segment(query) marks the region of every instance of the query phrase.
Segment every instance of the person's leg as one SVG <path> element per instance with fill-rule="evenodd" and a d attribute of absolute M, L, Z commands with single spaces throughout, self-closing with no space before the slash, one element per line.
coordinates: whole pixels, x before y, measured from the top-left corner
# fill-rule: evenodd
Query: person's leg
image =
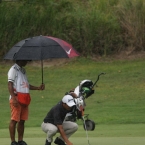
<path fill-rule="evenodd" d="M 58 132 L 58 128 L 54 125 L 50 123 L 45 123 L 43 122 L 41 126 L 42 130 L 47 134 L 47 137 L 46 142 L 51 143 L 53 140 L 53 136 Z M 46 143 L 46 145 L 47 145 L 47 144 Z"/>
<path fill-rule="evenodd" d="M 24 120 L 20 120 L 20 123 L 19 121 L 17 127 L 18 137 L 18 141 L 22 141 L 23 140 L 24 130 L 24 125 L 25 121 Z"/>
<path fill-rule="evenodd" d="M 63 124 L 63 128 L 65 132 L 65 133 L 68 138 L 78 130 L 78 125 L 74 122 L 68 121 L 64 121 Z M 62 140 L 64 139 L 60 136 L 59 138 Z"/>
<path fill-rule="evenodd" d="M 69 138 L 72 134 L 76 132 L 78 128 L 78 125 L 74 122 L 68 121 L 64 121 L 63 124 L 63 128 L 67 137 Z M 62 145 L 66 145 L 62 137 L 60 136 L 56 138 L 54 142 L 55 144 Z"/>
<path fill-rule="evenodd" d="M 26 145 L 28 144 L 24 141 L 23 140 L 25 125 L 25 120 L 29 119 L 28 118 L 28 106 L 24 105 L 19 105 L 21 106 L 21 110 L 20 121 L 19 120 L 17 128 L 18 136 L 18 144 L 21 145 Z"/>
<path fill-rule="evenodd" d="M 15 134 L 17 121 L 11 120 L 9 126 L 9 131 L 12 143 L 13 142 L 15 141 Z"/>
<path fill-rule="evenodd" d="M 10 100 L 10 104 L 11 114 L 11 119 L 9 125 L 9 130 L 11 141 L 11 145 L 17 145 L 18 144 L 15 140 L 16 127 L 17 123 L 17 121 L 18 123 L 20 119 L 20 115 L 21 109 L 19 104 L 17 107 L 14 106 L 12 100 Z"/>
<path fill-rule="evenodd" d="M 45 145 L 51 145 L 51 141 L 50 143 L 46 138 Z"/>

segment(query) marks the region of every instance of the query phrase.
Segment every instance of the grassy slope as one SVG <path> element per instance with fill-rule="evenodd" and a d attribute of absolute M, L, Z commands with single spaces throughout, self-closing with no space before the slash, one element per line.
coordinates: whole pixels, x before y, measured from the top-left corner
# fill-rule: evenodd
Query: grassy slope
<path fill-rule="evenodd" d="M 145 123 L 144 113 L 145 111 L 145 99 L 144 95 L 145 91 L 144 89 L 145 83 L 144 75 L 145 67 L 144 69 L 145 63 L 144 59 L 139 60 L 125 61 L 108 61 L 96 62 L 89 59 L 81 58 L 71 61 L 62 65 L 52 67 L 48 67 L 48 65 L 44 67 L 44 82 L 46 85 L 46 90 L 42 92 L 36 91 L 31 91 L 32 101 L 30 107 L 30 115 L 29 120 L 26 124 L 26 126 L 31 127 L 38 127 L 41 123 L 48 110 L 52 106 L 61 99 L 65 92 L 72 88 L 76 87 L 79 82 L 84 79 L 90 79 L 94 81 L 99 73 L 106 72 L 106 75 L 100 77 L 100 79 L 98 83 L 98 87 L 95 88 L 96 90 L 95 94 L 86 100 L 87 105 L 85 113 L 90 113 L 89 118 L 93 120 L 98 124 L 130 124 Z M 7 128 L 9 121 L 9 110 L 7 86 L 7 72 L 11 64 L 5 63 L 0 64 L 0 81 L 1 79 L 0 88 L 0 100 L 1 98 L 0 107 L 0 116 L 3 116 L 0 122 L 0 128 Z M 35 67 L 29 64 L 26 68 L 28 77 L 31 84 L 41 84 L 41 71 L 40 67 Z M 78 123 L 80 124 L 83 122 L 79 121 Z"/>

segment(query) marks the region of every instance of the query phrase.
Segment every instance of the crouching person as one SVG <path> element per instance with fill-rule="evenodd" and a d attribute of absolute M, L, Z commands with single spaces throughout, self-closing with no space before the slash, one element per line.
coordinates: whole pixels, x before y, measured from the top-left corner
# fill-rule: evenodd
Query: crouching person
<path fill-rule="evenodd" d="M 51 144 L 53 140 L 53 135 L 54 137 L 56 133 L 60 133 L 60 136 L 55 139 L 54 143 L 58 145 L 74 145 L 72 144 L 74 143 L 70 142 L 69 137 L 77 131 L 78 127 L 78 125 L 74 122 L 69 121 L 65 121 L 66 114 L 72 112 L 76 104 L 75 105 L 74 99 L 74 95 L 68 94 L 70 95 L 65 95 L 60 102 L 50 109 L 50 110 L 47 114 L 43 121 L 43 122 L 41 126 L 42 130 L 47 134 L 47 136 L 46 140 L 45 145 L 51 145 Z"/>

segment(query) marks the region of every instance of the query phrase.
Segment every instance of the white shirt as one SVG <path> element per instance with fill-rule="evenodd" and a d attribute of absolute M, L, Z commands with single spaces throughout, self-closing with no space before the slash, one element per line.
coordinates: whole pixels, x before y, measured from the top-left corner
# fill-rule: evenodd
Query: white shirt
<path fill-rule="evenodd" d="M 14 64 L 10 69 L 8 72 L 8 82 L 13 82 L 13 87 L 15 91 L 16 94 L 18 92 L 23 93 L 29 93 L 29 85 L 25 71 L 25 70 L 26 69 L 22 68 L 16 64 Z M 11 100 L 11 95 L 10 98 Z"/>

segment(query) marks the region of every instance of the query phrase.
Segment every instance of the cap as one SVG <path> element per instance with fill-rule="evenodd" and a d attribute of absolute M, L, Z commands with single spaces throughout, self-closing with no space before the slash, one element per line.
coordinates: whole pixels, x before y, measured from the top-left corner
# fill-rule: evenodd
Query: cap
<path fill-rule="evenodd" d="M 74 106 L 75 105 L 76 105 L 74 101 L 74 98 L 73 97 L 69 95 L 65 95 L 62 99 L 62 102 L 65 103 L 70 107 Z"/>

